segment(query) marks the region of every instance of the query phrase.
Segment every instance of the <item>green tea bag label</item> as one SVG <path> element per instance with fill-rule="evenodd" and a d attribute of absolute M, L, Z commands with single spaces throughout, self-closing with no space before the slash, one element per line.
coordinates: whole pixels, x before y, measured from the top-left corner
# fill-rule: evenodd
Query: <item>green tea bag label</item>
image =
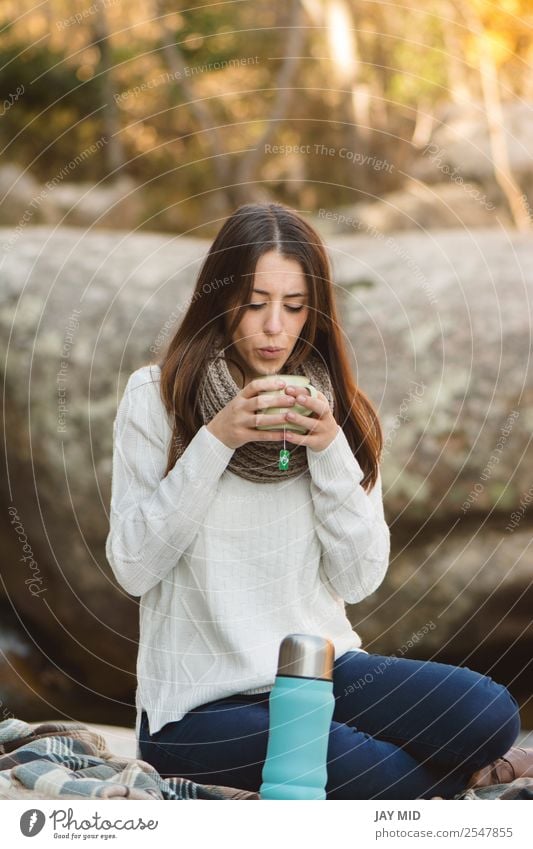
<path fill-rule="evenodd" d="M 290 454 L 289 450 L 285 449 L 281 449 L 279 456 L 279 462 L 278 466 L 279 470 L 287 470 L 289 465 L 289 460 Z"/>

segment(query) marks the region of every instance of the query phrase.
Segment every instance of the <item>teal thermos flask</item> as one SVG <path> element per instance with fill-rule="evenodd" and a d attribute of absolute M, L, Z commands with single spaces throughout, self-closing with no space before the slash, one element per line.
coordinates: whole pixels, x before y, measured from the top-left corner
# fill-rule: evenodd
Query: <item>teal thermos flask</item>
<path fill-rule="evenodd" d="M 308 800 L 322 800 L 326 798 L 328 742 L 334 707 L 333 682 L 334 644 L 321 636 L 302 634 L 290 634 L 280 643 L 277 675 L 269 699 L 269 732 L 266 756 L 262 772 L 262 782 L 259 795 L 261 799 Z"/>

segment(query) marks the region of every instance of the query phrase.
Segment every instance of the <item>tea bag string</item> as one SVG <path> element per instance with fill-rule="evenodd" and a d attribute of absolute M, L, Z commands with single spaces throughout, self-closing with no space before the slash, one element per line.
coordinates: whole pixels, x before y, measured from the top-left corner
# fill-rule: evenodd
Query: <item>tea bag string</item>
<path fill-rule="evenodd" d="M 278 470 L 288 470 L 290 457 L 296 448 L 301 446 L 296 446 L 290 452 L 286 447 L 286 431 L 287 429 L 284 425 L 283 430 L 283 449 L 280 449 L 278 465 Z"/>
<path fill-rule="evenodd" d="M 283 434 L 284 450 L 288 451 L 289 456 L 293 453 L 295 449 L 301 446 L 296 446 L 290 451 L 289 452 L 287 448 L 286 450 L 286 432 L 288 428 L 287 429 L 284 425 L 283 430 Z"/>
<path fill-rule="evenodd" d="M 283 449 L 280 449 L 278 467 L 279 470 L 287 470 L 289 466 L 289 460 L 291 455 L 298 446 L 296 446 L 290 452 L 286 447 L 286 426 L 283 429 Z"/>

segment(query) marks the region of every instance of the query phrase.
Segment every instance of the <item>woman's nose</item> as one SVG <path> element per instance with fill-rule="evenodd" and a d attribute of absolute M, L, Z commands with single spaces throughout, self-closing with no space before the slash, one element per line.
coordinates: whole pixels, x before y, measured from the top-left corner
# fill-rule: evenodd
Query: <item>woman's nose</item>
<path fill-rule="evenodd" d="M 282 327 L 281 311 L 274 307 L 268 311 L 268 313 L 265 319 L 264 330 L 270 333 L 275 333 L 280 331 Z"/>

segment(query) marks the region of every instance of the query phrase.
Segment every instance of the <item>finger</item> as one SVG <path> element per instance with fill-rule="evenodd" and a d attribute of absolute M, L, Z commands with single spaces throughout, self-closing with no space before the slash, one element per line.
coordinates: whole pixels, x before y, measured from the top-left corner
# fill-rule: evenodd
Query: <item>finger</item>
<path fill-rule="evenodd" d="M 295 404 L 295 399 L 288 395 L 281 393 L 282 394 L 270 395 L 260 395 L 247 400 L 246 405 L 248 409 L 253 410 L 264 409 L 270 407 L 289 407 Z"/>
<path fill-rule="evenodd" d="M 324 416 L 329 408 L 327 400 L 322 401 L 321 399 L 312 397 L 307 394 L 299 393 L 296 397 L 296 403 L 299 405 L 311 410 L 320 417 Z"/>
<path fill-rule="evenodd" d="M 309 391 L 307 386 L 295 386 L 288 383 L 284 390 L 285 393 L 290 394 L 294 396 L 303 394 L 306 397 L 311 398 L 313 397 Z M 327 400 L 324 394 L 317 390 L 316 391 L 316 399 L 324 401 L 327 403 Z"/>
<path fill-rule="evenodd" d="M 313 416 L 305 416 L 292 410 L 285 413 L 283 415 L 286 421 L 302 426 L 310 432 L 315 431 L 319 420 Z"/>
<path fill-rule="evenodd" d="M 242 398 L 252 398 L 260 393 L 282 388 L 286 385 L 285 382 L 274 376 L 265 376 L 267 377 L 256 378 L 246 385 L 241 391 Z"/>
<path fill-rule="evenodd" d="M 309 391 L 307 386 L 295 386 L 289 382 L 285 388 L 283 392 L 294 395 L 303 394 L 307 397 L 312 397 Z M 316 390 L 317 394 L 317 398 L 321 400 L 327 401 L 326 397 L 320 391 Z"/>
<path fill-rule="evenodd" d="M 312 437 L 308 434 L 301 434 L 296 432 L 288 431 L 286 433 L 286 440 L 292 444 L 296 446 L 301 445 L 307 446 L 308 445 L 312 445 L 313 443 L 309 441 Z"/>
<path fill-rule="evenodd" d="M 270 426 L 274 425 L 277 427 L 281 427 L 286 423 L 285 412 L 280 413 L 258 413 L 253 416 L 250 423 L 250 427 L 255 428 L 261 425 Z"/>

